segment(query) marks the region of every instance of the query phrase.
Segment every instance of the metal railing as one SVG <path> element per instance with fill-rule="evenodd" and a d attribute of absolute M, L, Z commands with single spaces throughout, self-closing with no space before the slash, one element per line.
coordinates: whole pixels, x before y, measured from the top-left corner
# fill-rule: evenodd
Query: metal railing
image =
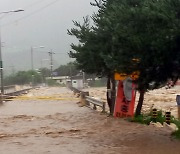
<path fill-rule="evenodd" d="M 15 97 L 15 96 L 19 96 L 19 95 L 27 93 L 29 90 L 33 89 L 35 88 L 30 87 L 32 88 L 27 88 L 20 90 L 16 90 L 9 92 L 5 93 L 4 95 L 0 95 L 0 102 L 4 101 L 8 101 Z M 13 87 L 8 87 L 11 88 Z M 7 89 L 8 91 L 8 88 Z"/>
<path fill-rule="evenodd" d="M 35 88 L 26 88 L 28 89 L 24 89 L 16 91 L 9 93 L 8 93 L 5 95 L 12 96 L 17 96 L 23 94 L 24 94 L 30 90 Z"/>
<path fill-rule="evenodd" d="M 102 112 L 105 112 L 105 102 L 102 101 L 89 96 L 85 96 L 86 101 L 93 104 L 94 105 L 93 109 L 95 109 L 96 111 L 97 107 L 96 106 L 98 106 L 102 108 Z"/>
<path fill-rule="evenodd" d="M 79 93 L 79 95 L 82 91 L 78 89 L 73 87 L 69 87 L 70 89 L 71 90 L 75 93 Z"/>
<path fill-rule="evenodd" d="M 98 105 L 100 107 L 102 108 L 102 112 L 105 112 L 105 105 L 106 103 L 93 97 L 91 97 L 89 96 L 89 92 L 85 92 L 73 87 L 69 87 L 73 92 L 77 94 L 78 93 L 80 95 L 81 99 L 84 99 L 86 103 L 87 107 L 88 105 L 89 107 L 90 103 L 94 105 L 93 109 L 95 109 L 96 110 Z"/>
<path fill-rule="evenodd" d="M 14 92 L 16 89 L 16 85 L 12 85 L 8 86 L 4 86 L 4 94 L 11 93 L 9 92 Z"/>

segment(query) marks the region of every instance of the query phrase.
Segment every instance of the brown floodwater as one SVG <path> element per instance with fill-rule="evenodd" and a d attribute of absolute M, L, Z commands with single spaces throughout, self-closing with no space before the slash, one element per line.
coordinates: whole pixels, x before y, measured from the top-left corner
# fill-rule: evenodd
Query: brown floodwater
<path fill-rule="evenodd" d="M 156 128 L 152 126 L 147 126 L 129 122 L 123 119 L 116 119 L 86 107 L 79 107 L 77 103 L 78 100 L 71 91 L 65 88 L 50 88 L 44 87 L 42 88 L 33 90 L 24 96 L 18 97 L 11 101 L 5 102 L 0 106 L 0 154 L 93 154 L 113 154 L 117 153 L 124 154 L 149 154 L 147 153 L 156 154 L 166 153 L 179 154 L 180 152 L 180 142 L 170 136 L 171 131 L 161 128 Z"/>

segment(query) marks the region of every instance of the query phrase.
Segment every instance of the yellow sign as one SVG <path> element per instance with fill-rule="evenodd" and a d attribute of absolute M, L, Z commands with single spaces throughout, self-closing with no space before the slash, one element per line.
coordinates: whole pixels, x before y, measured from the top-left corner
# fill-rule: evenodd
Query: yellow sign
<path fill-rule="evenodd" d="M 115 80 L 121 80 L 121 81 L 126 79 L 128 76 L 127 74 L 119 73 L 115 73 Z"/>
<path fill-rule="evenodd" d="M 115 77 L 114 75 L 115 79 L 116 80 L 121 80 L 121 81 L 126 79 L 128 77 L 132 78 L 132 80 L 136 80 L 139 76 L 139 72 L 137 71 L 135 72 L 134 72 L 130 75 L 128 75 L 124 73 L 115 73 Z"/>

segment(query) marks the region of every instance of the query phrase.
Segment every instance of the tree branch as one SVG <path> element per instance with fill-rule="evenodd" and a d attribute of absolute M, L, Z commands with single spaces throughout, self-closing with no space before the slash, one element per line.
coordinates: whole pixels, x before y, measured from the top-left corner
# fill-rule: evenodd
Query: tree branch
<path fill-rule="evenodd" d="M 94 3 L 92 2 L 89 3 L 93 6 L 96 6 L 100 8 L 102 8 L 104 2 L 105 4 L 106 0 L 101 0 L 97 1 L 99 0 L 94 0 Z"/>

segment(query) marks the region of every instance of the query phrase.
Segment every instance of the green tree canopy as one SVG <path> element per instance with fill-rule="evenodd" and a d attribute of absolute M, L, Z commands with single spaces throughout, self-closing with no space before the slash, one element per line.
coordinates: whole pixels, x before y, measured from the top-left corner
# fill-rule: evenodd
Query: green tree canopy
<path fill-rule="evenodd" d="M 179 52 L 180 29 L 180 18 L 179 14 L 180 2 L 179 0 L 162 0 L 158 1 L 150 0 L 111 0 L 106 3 L 100 10 L 98 15 L 93 18 L 95 22 L 96 26 L 95 31 L 102 39 L 105 46 L 109 45 L 110 48 L 107 50 L 100 51 L 100 54 L 103 58 L 108 68 L 111 68 L 116 71 L 129 74 L 135 71 L 140 71 L 140 76 L 138 82 L 137 80 L 140 89 L 148 89 L 152 88 L 152 84 L 149 83 L 153 83 L 153 88 L 157 88 L 171 79 L 173 80 L 179 77 L 180 56 L 179 58 L 180 50 Z"/>
<path fill-rule="evenodd" d="M 139 71 L 139 78 L 136 82 L 138 86 L 137 88 L 141 91 L 143 96 L 146 90 L 154 88 L 158 88 L 163 85 L 169 80 L 176 81 L 180 76 L 180 0 L 107 0 L 99 3 L 95 0 L 95 4 L 99 7 L 98 13 L 93 15 L 92 17 L 94 24 L 90 27 L 89 20 L 85 18 L 83 26 L 77 22 L 73 22 L 78 28 L 69 30 L 69 35 L 74 35 L 79 41 L 78 45 L 71 44 L 73 50 L 70 55 L 76 58 L 77 63 L 80 68 L 90 73 L 95 73 L 106 74 L 116 72 L 130 74 L 135 71 Z"/>
<path fill-rule="evenodd" d="M 79 72 L 79 71 L 76 67 L 76 65 L 72 62 L 67 63 L 69 64 L 59 66 L 58 68 L 54 70 L 54 71 L 58 73 L 59 76 L 74 76 L 78 74 Z"/>
<path fill-rule="evenodd" d="M 35 71 L 20 71 L 12 75 L 5 77 L 4 81 L 5 85 L 12 85 L 16 84 L 21 85 L 28 84 L 32 82 L 32 73 L 34 76 L 34 82 L 35 84 L 43 82 L 42 81 L 42 79 L 41 74 L 40 74 Z"/>

